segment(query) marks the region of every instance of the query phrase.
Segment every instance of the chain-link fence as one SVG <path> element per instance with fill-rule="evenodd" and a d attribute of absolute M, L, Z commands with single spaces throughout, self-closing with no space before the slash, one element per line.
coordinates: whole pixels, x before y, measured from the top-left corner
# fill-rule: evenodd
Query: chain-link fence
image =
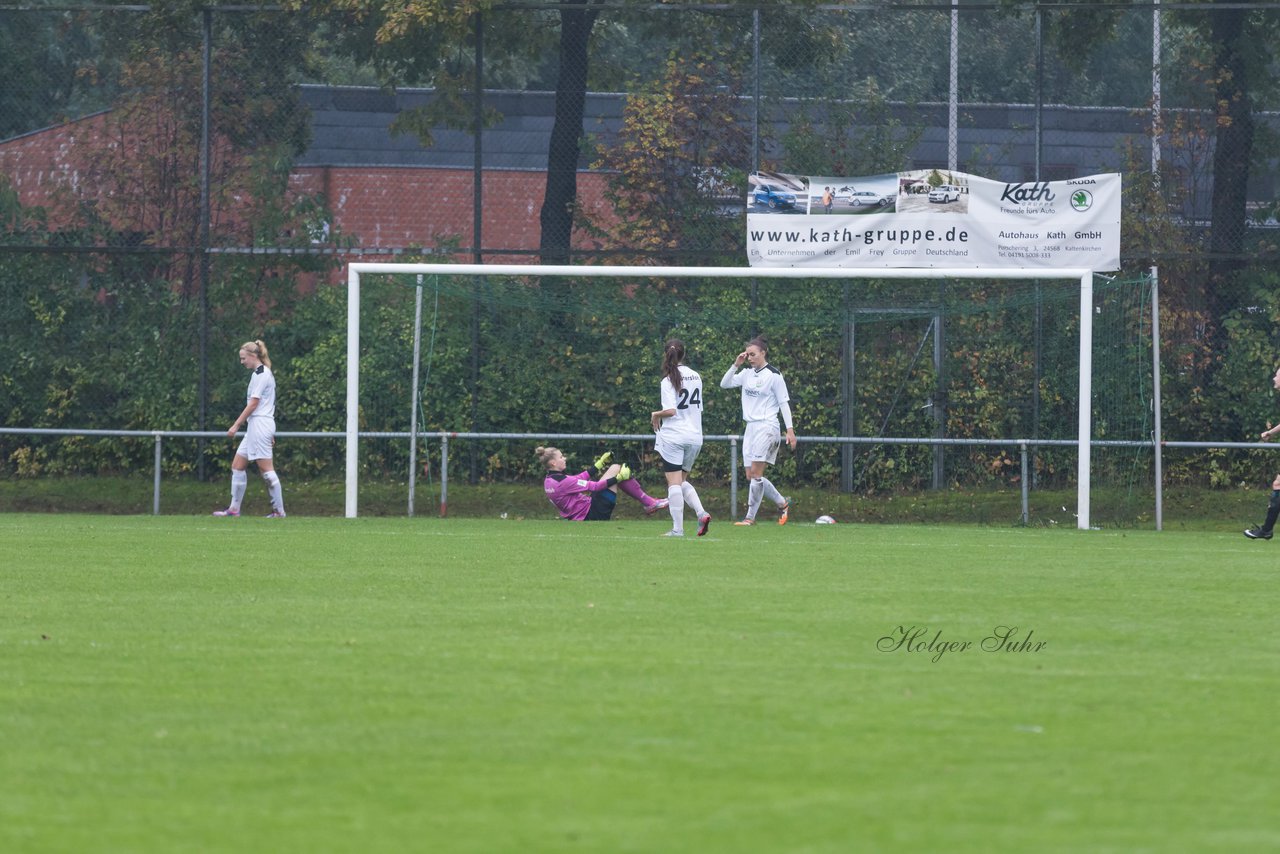
<path fill-rule="evenodd" d="M 362 18 L 323 3 L 305 12 L 241 7 L 0 8 L 0 417 L 6 425 L 137 429 L 217 429 L 243 393 L 235 349 L 247 338 L 267 338 L 286 376 L 308 394 L 284 401 L 281 428 L 336 430 L 341 425 L 340 265 L 351 259 L 428 257 L 480 261 L 741 264 L 745 232 L 743 191 L 757 169 L 827 176 L 951 167 L 1012 183 L 1108 172 L 1124 173 L 1123 282 L 1160 267 L 1168 439 L 1246 439 L 1266 420 L 1268 379 L 1280 316 L 1270 263 L 1275 257 L 1275 130 L 1280 83 L 1269 55 L 1280 10 L 1267 4 L 1117 7 L 1111 4 L 831 6 L 778 4 L 419 4 L 445 13 L 435 20 L 388 19 L 376 8 Z M 448 376 L 452 393 L 438 429 L 492 430 L 512 414 L 510 394 L 493 394 L 515 335 L 537 353 L 591 336 L 578 313 L 558 321 L 545 305 L 527 309 L 521 320 L 497 308 L 483 290 L 444 298 L 457 304 L 436 376 Z M 772 317 L 746 310 L 761 294 L 718 297 L 726 314 L 716 323 L 734 341 L 751 325 L 787 326 L 789 307 Z M 1179 456 L 1171 474 L 1238 483 L 1258 460 Z M 883 334 L 887 353 L 914 348 L 929 320 L 909 314 L 863 327 Z M 127 451 L 63 454 L 72 470 L 130 465 Z M 1027 311 L 997 330 L 992 348 L 1011 351 L 1030 334 Z M 1 446 L 7 475 L 30 470 L 32 449 L 10 440 Z M 179 465 L 202 470 L 226 462 L 198 447 Z M 634 335 L 667 335 L 678 323 L 661 313 Z M 1028 422 L 1030 398 L 986 418 Z M 476 478 L 492 476 L 492 453 L 471 456 L 467 469 Z M 942 351 L 939 369 L 955 377 L 963 348 Z M 392 324 L 386 344 L 401 353 L 404 328 Z M 859 390 L 891 398 L 894 385 Z"/>

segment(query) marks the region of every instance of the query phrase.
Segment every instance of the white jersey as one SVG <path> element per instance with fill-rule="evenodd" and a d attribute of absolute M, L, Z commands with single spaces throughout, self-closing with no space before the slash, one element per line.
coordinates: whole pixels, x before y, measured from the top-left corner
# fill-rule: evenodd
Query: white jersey
<path fill-rule="evenodd" d="M 264 364 L 255 369 L 251 377 L 246 396 L 246 404 L 255 397 L 259 400 L 258 405 L 249 417 L 254 418 L 268 417 L 274 419 L 276 394 L 276 385 L 273 374 L 270 369 Z"/>
<path fill-rule="evenodd" d="M 701 376 L 695 371 L 681 364 L 678 368 L 683 386 L 679 392 L 675 390 L 669 378 L 664 376 L 660 383 L 661 409 L 675 409 L 675 415 L 662 420 L 659 433 L 664 440 L 671 443 L 702 442 L 703 387 Z"/>
<path fill-rule="evenodd" d="M 781 372 L 771 365 L 766 364 L 762 369 L 745 368 L 738 370 L 732 365 L 721 380 L 721 388 L 741 387 L 743 418 L 747 423 L 772 421 L 776 426 L 778 414 L 782 413 L 784 426 L 788 429 L 792 428 L 788 389 Z"/>

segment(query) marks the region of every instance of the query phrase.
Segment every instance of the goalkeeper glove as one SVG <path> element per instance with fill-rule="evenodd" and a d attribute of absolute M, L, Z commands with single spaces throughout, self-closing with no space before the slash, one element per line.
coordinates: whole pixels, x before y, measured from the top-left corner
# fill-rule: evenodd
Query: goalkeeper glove
<path fill-rule="evenodd" d="M 620 482 L 631 479 L 632 475 L 630 467 L 625 463 L 620 466 L 619 471 L 615 479 Z"/>
<path fill-rule="evenodd" d="M 595 459 L 594 466 L 597 470 L 604 470 L 608 465 L 611 459 L 611 451 L 607 451 Z"/>

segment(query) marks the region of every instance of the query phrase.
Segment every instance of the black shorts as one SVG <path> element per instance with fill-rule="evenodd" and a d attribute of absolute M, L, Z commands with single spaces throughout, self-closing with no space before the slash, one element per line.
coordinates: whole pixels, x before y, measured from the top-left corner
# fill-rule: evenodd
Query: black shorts
<path fill-rule="evenodd" d="M 583 521 L 609 521 L 617 501 L 617 493 L 609 489 L 605 489 L 593 494 L 589 511 Z"/>

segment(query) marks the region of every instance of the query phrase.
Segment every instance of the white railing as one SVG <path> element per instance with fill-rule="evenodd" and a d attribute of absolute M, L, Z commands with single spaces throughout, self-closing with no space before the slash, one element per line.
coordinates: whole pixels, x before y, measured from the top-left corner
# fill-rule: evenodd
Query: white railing
<path fill-rule="evenodd" d="M 1024 524 L 1029 522 L 1029 453 L 1037 447 L 1076 447 L 1077 440 L 1015 438 L 1009 439 L 950 439 L 894 437 L 837 437 L 799 436 L 796 441 L 809 444 L 1002 447 L 1018 449 L 1020 455 L 1021 517 Z M 149 438 L 154 440 L 153 491 L 152 513 L 158 516 L 161 506 L 163 445 L 164 439 L 226 439 L 226 431 L 126 430 L 59 428 L 29 428 L 0 426 L 0 435 Z M 419 431 L 418 440 L 438 440 L 441 452 L 439 516 L 447 516 L 450 440 L 653 441 L 653 434 L 541 433 Z M 739 435 L 704 435 L 704 443 L 727 442 L 730 464 L 730 513 L 738 515 Z M 1161 443 L 1161 447 L 1191 449 L 1280 450 L 1280 443 L 1169 441 Z M 315 439 L 344 441 L 349 437 L 346 432 L 281 431 L 275 435 L 281 439 Z M 1129 440 L 1093 440 L 1091 446 L 1101 448 L 1154 448 L 1154 442 Z M 371 432 L 359 433 L 360 439 L 409 440 L 410 432 Z M 417 465 L 410 465 L 407 515 L 413 516 Z M 1158 476 L 1154 483 L 1157 507 L 1161 502 L 1162 485 Z"/>

